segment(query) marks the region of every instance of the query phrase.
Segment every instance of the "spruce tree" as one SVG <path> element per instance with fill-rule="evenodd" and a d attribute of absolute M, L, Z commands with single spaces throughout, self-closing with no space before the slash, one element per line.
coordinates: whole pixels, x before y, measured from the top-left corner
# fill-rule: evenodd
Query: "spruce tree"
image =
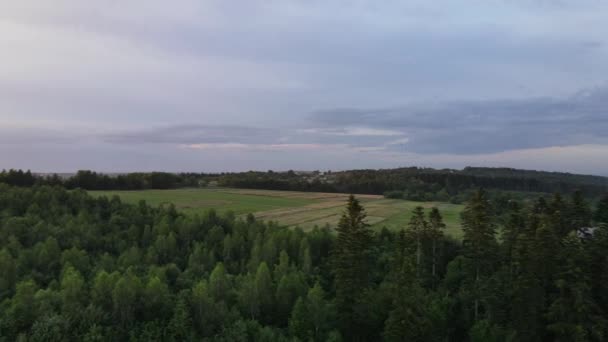
<path fill-rule="evenodd" d="M 507 220 L 502 229 L 501 240 L 502 240 L 501 247 L 503 260 L 507 265 L 511 265 L 512 262 L 513 252 L 518 236 L 523 230 L 525 224 L 520 205 L 516 202 L 512 202 L 509 207 Z"/>
<path fill-rule="evenodd" d="M 497 244 L 495 236 L 495 226 L 492 219 L 491 212 L 491 207 L 485 191 L 480 189 L 472 197 L 467 204 L 462 214 L 462 226 L 464 234 L 463 242 L 464 254 L 469 261 L 472 268 L 471 273 L 474 291 L 474 316 L 475 320 L 479 319 L 480 299 L 480 286 L 483 278 L 488 276 L 491 272 L 494 266 L 494 261 L 496 256 Z"/>
<path fill-rule="evenodd" d="M 568 216 L 570 228 L 572 230 L 579 230 L 582 228 L 590 227 L 591 223 L 592 213 L 589 205 L 585 199 L 580 191 L 576 191 L 572 196 L 571 202 L 569 203 L 569 207 L 570 205 Z"/>
<path fill-rule="evenodd" d="M 435 282 L 437 276 L 438 252 L 438 246 L 439 242 L 443 236 L 446 225 L 443 221 L 441 214 L 437 208 L 434 206 L 429 214 L 429 230 L 432 247 L 431 246 L 432 266 L 431 274 L 434 282 Z"/>
<path fill-rule="evenodd" d="M 354 318 L 354 307 L 360 295 L 369 283 L 368 275 L 370 270 L 369 252 L 372 240 L 372 234 L 365 221 L 366 215 L 364 209 L 352 194 L 348 200 L 347 207 L 339 222 L 337 229 L 337 237 L 332 255 L 332 262 L 335 279 L 334 284 L 336 292 L 336 304 L 344 337 L 348 340 L 352 337 L 357 327 Z"/>
<path fill-rule="evenodd" d="M 539 341 L 542 335 L 542 328 L 545 297 L 545 293 L 535 272 L 535 237 L 532 230 L 526 229 L 520 233 L 514 245 L 511 264 L 512 290 L 511 315 L 511 323 L 514 330 L 516 331 L 518 339 L 524 341 Z"/>
<path fill-rule="evenodd" d="M 409 232 L 414 239 L 416 243 L 416 277 L 420 279 L 422 272 L 422 268 L 424 243 L 427 239 L 429 234 L 429 225 L 425 218 L 424 210 L 421 206 L 417 206 L 414 210 L 410 219 L 408 226 Z"/>

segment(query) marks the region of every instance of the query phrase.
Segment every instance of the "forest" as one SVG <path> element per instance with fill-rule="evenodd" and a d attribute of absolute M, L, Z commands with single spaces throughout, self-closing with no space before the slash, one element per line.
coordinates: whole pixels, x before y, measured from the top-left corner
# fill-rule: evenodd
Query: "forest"
<path fill-rule="evenodd" d="M 60 177 L 56 174 L 38 175 L 22 170 L 3 170 L 0 174 L 0 182 L 18 186 L 47 185 L 61 185 L 69 189 L 102 190 L 122 190 L 169 189 L 191 187 L 204 187 L 212 184 L 224 187 L 275 190 L 370 194 L 384 195 L 388 198 L 398 198 L 417 201 L 449 201 L 453 203 L 463 203 L 479 188 L 486 188 L 492 197 L 506 193 L 522 198 L 534 198 L 541 194 L 581 192 L 584 196 L 595 201 L 608 191 L 608 177 L 504 168 L 468 167 L 461 170 L 410 167 L 394 169 L 368 170 L 296 172 L 292 171 L 278 172 L 273 171 L 261 172 L 254 171 L 233 173 L 173 173 L 161 172 L 113 174 L 105 174 L 87 170 L 81 170 L 74 174 L 66 177 Z"/>
<path fill-rule="evenodd" d="M 530 202 L 510 201 L 499 214 L 492 210 L 486 191 L 478 190 L 468 199 L 461 220 L 464 237 L 461 242 L 446 237 L 440 210 L 417 207 L 402 229 L 372 231 L 366 223 L 365 209 L 354 195 L 349 198 L 337 227 L 318 227 L 309 231 L 284 228 L 273 222 L 263 222 L 250 215 L 239 217 L 210 210 L 204 214 L 185 215 L 170 205 L 152 207 L 144 202 L 125 204 L 119 198 L 93 197 L 82 190 L 70 190 L 58 185 L 14 186 L 0 183 L 0 341 L 380 341 L 602 341 L 608 339 L 608 196 L 592 207 L 579 191 L 567 196 L 556 194 Z"/>
<path fill-rule="evenodd" d="M 284 190 L 352 193 L 385 195 L 391 198 L 400 198 L 419 201 L 450 201 L 454 203 L 464 202 L 479 188 L 504 192 L 516 192 L 523 195 L 530 194 L 535 197 L 540 193 L 569 193 L 580 190 L 586 197 L 598 197 L 608 191 L 608 177 L 579 175 L 565 173 L 521 170 L 504 168 L 495 168 L 467 167 L 462 170 L 409 167 L 409 168 L 371 170 L 356 170 L 320 173 L 270 172 L 253 172 L 223 175 L 218 179 L 221 185 L 230 187 Z"/>

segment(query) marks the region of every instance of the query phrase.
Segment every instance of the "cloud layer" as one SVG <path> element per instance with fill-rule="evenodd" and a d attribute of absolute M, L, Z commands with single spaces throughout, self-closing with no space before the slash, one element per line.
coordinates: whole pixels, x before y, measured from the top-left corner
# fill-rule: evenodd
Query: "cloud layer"
<path fill-rule="evenodd" d="M 182 170 L 229 169 L 385 167 L 421 163 L 434 166 L 459 166 L 468 163 L 525 166 L 524 159 L 534 150 L 533 167 L 608 174 L 607 142 L 608 122 L 608 26 L 606 19 L 608 3 L 590 0 L 568 1 L 534 1 L 470 0 L 465 7 L 461 1 L 354 1 L 280 1 L 186 0 L 171 4 L 158 0 L 94 2 L 59 0 L 46 4 L 31 0 L 7 3 L 0 14 L 0 167 L 23 167 L 43 171 L 91 168 L 120 171 L 147 168 Z"/>

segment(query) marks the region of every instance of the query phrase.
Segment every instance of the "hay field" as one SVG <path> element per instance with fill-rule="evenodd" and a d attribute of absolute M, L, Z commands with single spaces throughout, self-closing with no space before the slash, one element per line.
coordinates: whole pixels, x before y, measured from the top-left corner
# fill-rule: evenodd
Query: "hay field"
<path fill-rule="evenodd" d="M 118 195 L 125 202 L 136 203 L 140 200 L 144 200 L 149 204 L 155 206 L 167 203 L 172 203 L 179 209 L 187 213 L 201 213 L 211 208 L 215 209 L 220 213 L 231 211 L 238 215 L 245 215 L 252 212 L 258 219 L 275 221 L 290 227 L 300 227 L 305 230 L 311 229 L 315 226 L 323 226 L 327 225 L 334 227 L 337 223 L 343 210 L 348 194 L 262 190 L 217 188 L 201 189 L 144 190 L 140 191 L 89 191 L 94 196 L 109 196 Z M 395 230 L 406 227 L 408 221 L 412 211 L 417 205 L 425 208 L 438 207 L 442 214 L 447 227 L 446 233 L 457 238 L 461 237 L 462 233 L 459 222 L 459 215 L 464 206 L 454 204 L 435 202 L 417 202 L 401 200 L 387 199 L 377 195 L 357 195 L 368 213 L 368 222 L 375 230 L 384 227 Z"/>

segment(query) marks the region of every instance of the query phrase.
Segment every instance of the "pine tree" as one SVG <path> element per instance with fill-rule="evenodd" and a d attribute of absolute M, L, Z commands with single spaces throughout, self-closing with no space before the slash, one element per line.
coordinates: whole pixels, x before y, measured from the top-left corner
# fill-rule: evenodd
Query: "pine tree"
<path fill-rule="evenodd" d="M 501 237 L 502 241 L 501 247 L 503 260 L 508 265 L 512 264 L 513 251 L 519 234 L 523 232 L 525 226 L 523 214 L 522 216 L 520 205 L 516 202 L 512 202 L 509 207 L 508 214 L 508 218 L 503 228 Z"/>
<path fill-rule="evenodd" d="M 472 266 L 472 274 L 474 290 L 474 316 L 475 320 L 479 319 L 480 293 L 480 286 L 483 278 L 490 274 L 494 265 L 495 256 L 497 248 L 497 244 L 495 236 L 495 226 L 492 220 L 491 211 L 491 207 L 485 191 L 479 190 L 473 196 L 467 204 L 462 214 L 462 225 L 464 234 L 463 245 L 465 257 L 469 259 Z"/>
<path fill-rule="evenodd" d="M 429 214 L 429 230 L 432 246 L 431 250 L 432 258 L 432 269 L 431 273 L 434 283 L 437 277 L 438 249 L 437 251 L 439 242 L 443 236 L 446 225 L 444 223 L 441 214 L 437 208 L 434 206 Z"/>
<path fill-rule="evenodd" d="M 332 256 L 333 271 L 335 276 L 334 284 L 336 291 L 336 303 L 340 318 L 343 335 L 348 340 L 352 337 L 357 328 L 354 319 L 354 306 L 363 290 L 368 287 L 369 280 L 368 276 L 370 268 L 369 251 L 371 246 L 372 234 L 365 220 L 366 215 L 363 208 L 355 197 L 351 195 L 348 200 L 346 212 L 342 215 L 337 228 L 338 234 Z"/>
<path fill-rule="evenodd" d="M 421 206 L 417 206 L 414 210 L 411 217 L 408 225 L 409 233 L 412 235 L 416 242 L 416 277 L 420 279 L 422 272 L 423 250 L 424 248 L 423 243 L 427 240 L 429 232 L 429 225 L 425 218 L 424 210 Z"/>
<path fill-rule="evenodd" d="M 585 199 L 580 191 L 576 191 L 572 196 L 568 216 L 570 228 L 572 230 L 579 230 L 582 228 L 590 227 L 591 223 L 592 213 L 589 205 Z"/>

